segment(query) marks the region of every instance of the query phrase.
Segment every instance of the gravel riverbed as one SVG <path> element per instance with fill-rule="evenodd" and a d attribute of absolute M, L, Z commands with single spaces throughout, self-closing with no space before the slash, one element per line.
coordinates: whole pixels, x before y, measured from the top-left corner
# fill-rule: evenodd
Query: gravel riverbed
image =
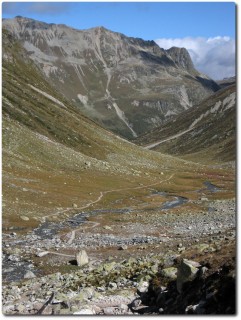
<path fill-rule="evenodd" d="M 160 270 L 160 264 L 163 269 L 170 268 L 175 268 L 175 259 L 190 252 L 202 255 L 211 253 L 215 255 L 228 245 L 235 245 L 235 227 L 236 221 L 234 200 L 217 200 L 205 203 L 207 209 L 193 214 L 189 212 L 158 214 L 151 220 L 146 216 L 144 223 L 128 221 L 123 225 L 121 230 L 116 230 L 113 225 L 103 227 L 97 223 L 92 225 L 82 217 L 81 225 L 74 233 L 69 232 L 65 236 L 56 233 L 54 223 L 51 234 L 51 224 L 47 224 L 24 236 L 19 236 L 15 233 L 3 234 L 3 313 L 8 314 L 72 314 L 76 313 L 83 314 L 133 314 L 134 310 L 130 305 L 136 299 L 140 302 L 140 287 L 146 285 Z M 74 265 L 75 253 L 82 249 L 86 250 L 89 257 L 88 265 L 81 267 Z M 52 269 L 50 274 L 44 275 L 40 267 L 44 264 L 49 265 Z M 135 210 L 122 213 L 131 217 L 136 214 Z M 59 267 L 66 271 L 59 271 Z M 42 257 L 41 252 L 46 252 Z M 52 295 L 52 300 L 48 302 Z"/>

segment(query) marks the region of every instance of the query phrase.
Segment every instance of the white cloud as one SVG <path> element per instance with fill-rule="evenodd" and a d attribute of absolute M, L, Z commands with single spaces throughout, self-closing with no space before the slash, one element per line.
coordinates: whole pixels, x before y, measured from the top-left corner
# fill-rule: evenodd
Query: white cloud
<path fill-rule="evenodd" d="M 168 39 L 164 38 L 158 39 L 154 41 L 161 47 L 165 49 L 169 49 L 173 46 L 186 48 L 189 52 L 195 66 L 197 70 L 207 75 L 216 80 L 222 79 L 228 77 L 235 75 L 235 40 L 229 37 L 223 36 L 224 37 L 219 36 L 210 38 L 199 37 L 195 38 L 191 37 Z"/>

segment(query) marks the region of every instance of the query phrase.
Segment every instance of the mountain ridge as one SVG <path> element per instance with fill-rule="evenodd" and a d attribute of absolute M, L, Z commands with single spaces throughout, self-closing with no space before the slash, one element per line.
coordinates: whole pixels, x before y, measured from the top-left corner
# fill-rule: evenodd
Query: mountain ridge
<path fill-rule="evenodd" d="M 7 29 L 19 39 L 33 61 L 38 64 L 46 78 L 67 98 L 76 104 L 84 114 L 93 119 L 103 126 L 126 138 L 130 138 L 152 129 L 168 120 L 171 115 L 180 113 L 184 110 L 193 106 L 204 97 L 219 89 L 218 85 L 212 80 L 195 70 L 188 52 L 181 49 L 179 57 L 176 49 L 165 50 L 161 48 L 153 41 L 148 41 L 137 38 L 127 37 L 123 34 L 100 27 L 83 30 L 78 30 L 64 25 L 48 24 L 25 18 L 3 20 L 3 28 Z"/>

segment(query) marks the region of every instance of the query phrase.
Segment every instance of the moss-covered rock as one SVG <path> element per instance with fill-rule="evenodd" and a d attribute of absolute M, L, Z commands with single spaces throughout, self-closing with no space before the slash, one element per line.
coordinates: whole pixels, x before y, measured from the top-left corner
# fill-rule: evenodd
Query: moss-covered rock
<path fill-rule="evenodd" d="M 177 278 L 177 268 L 173 267 L 170 267 L 162 269 L 161 274 L 164 277 L 169 279 L 170 280 L 176 280 Z"/>

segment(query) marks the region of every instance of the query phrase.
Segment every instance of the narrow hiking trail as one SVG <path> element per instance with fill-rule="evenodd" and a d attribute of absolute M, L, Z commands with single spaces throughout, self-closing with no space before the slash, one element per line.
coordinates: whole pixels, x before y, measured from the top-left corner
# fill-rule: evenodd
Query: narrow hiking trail
<path fill-rule="evenodd" d="M 134 188 L 118 189 L 101 192 L 101 197 L 100 195 L 97 202 L 97 200 L 91 203 L 95 203 L 100 201 L 105 194 L 113 192 L 123 191 L 128 190 L 132 190 L 144 188 L 152 186 L 163 183 L 164 182 L 168 181 L 175 175 L 173 174 L 168 178 L 166 179 L 153 184 L 143 186 L 133 187 Z M 94 222 L 88 221 L 88 223 L 92 223 L 94 225 L 91 227 L 83 227 L 75 229 L 71 231 L 71 235 L 67 243 L 70 244 L 75 240 L 75 236 L 77 231 L 89 228 L 95 228 L 95 227 L 100 224 L 98 222 Z"/>
<path fill-rule="evenodd" d="M 75 208 L 75 210 L 82 210 L 87 208 L 94 204 L 98 203 L 103 197 L 105 195 L 109 193 L 115 192 L 126 191 L 131 190 L 142 189 L 156 185 L 161 184 L 164 182 L 168 181 L 173 178 L 174 174 L 171 174 L 169 178 L 156 182 L 152 184 L 134 187 L 117 189 L 113 189 L 106 191 L 101 191 L 100 194 L 97 199 L 88 203 L 84 206 Z M 70 217 L 65 213 L 74 209 L 71 207 L 69 207 L 65 209 L 57 212 L 53 214 L 50 214 L 40 218 L 41 222 L 46 222 L 46 218 L 55 216 L 60 214 L 64 214 L 66 217 Z"/>
<path fill-rule="evenodd" d="M 150 144 L 143 147 L 145 149 L 151 149 L 163 143 L 179 137 L 190 131 L 194 129 L 193 127 L 190 128 L 181 132 L 166 139 Z"/>
<path fill-rule="evenodd" d="M 87 226 L 75 229 L 71 231 L 70 237 L 68 241 L 67 240 L 67 244 L 73 244 L 71 243 L 75 240 L 76 232 L 80 230 L 86 231 L 84 230 L 97 227 L 100 223 L 98 222 L 87 221 L 86 224 L 88 223 L 89 224 L 94 224 L 91 226 Z M 69 233 L 67 233 L 66 235 L 67 237 Z"/>
<path fill-rule="evenodd" d="M 87 208 L 94 204 L 100 202 L 104 195 L 105 195 L 109 193 L 123 191 L 141 189 L 146 188 L 160 184 L 161 184 L 172 179 L 174 175 L 175 174 L 171 174 L 168 178 L 151 184 L 140 186 L 130 188 L 116 189 L 100 192 L 100 193 L 99 197 L 95 200 L 90 202 L 86 205 L 82 207 L 77 208 L 75 208 L 80 210 L 86 208 Z M 67 244 L 72 244 L 75 239 L 76 235 L 76 231 L 77 232 L 80 230 L 84 231 L 87 229 L 92 229 L 96 227 L 100 224 L 99 222 L 89 221 L 86 222 L 87 226 L 86 225 L 76 229 L 72 230 L 64 235 L 70 238 L 67 240 Z M 52 254 L 63 256 L 70 256 L 56 252 L 45 251 L 43 255 Z M 53 215 L 56 215 L 65 212 L 68 210 L 72 210 L 72 208 L 68 208 L 65 210 L 57 213 Z M 43 217 L 45 218 L 49 216 L 50 215 Z M 91 224 L 90 226 L 88 225 Z"/>

